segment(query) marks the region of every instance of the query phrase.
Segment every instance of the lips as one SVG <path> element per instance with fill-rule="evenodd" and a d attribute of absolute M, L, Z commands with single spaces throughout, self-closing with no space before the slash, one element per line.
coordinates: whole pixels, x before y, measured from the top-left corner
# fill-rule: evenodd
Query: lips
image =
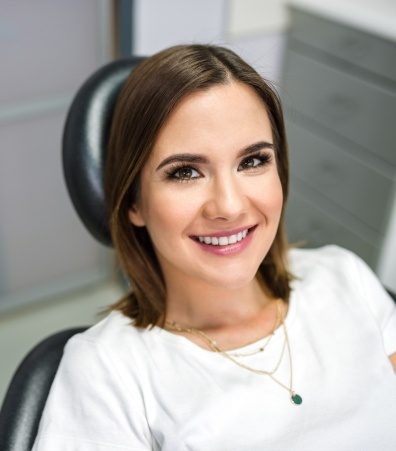
<path fill-rule="evenodd" d="M 196 237 L 197 241 L 204 243 L 208 245 L 219 246 L 225 246 L 239 242 L 246 238 L 249 232 L 249 227 L 238 232 L 229 235 L 219 236 L 200 236 Z"/>

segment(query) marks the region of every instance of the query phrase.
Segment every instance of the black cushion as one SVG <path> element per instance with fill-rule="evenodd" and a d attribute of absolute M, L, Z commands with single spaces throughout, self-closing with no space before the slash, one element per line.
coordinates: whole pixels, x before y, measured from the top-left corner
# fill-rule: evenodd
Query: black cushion
<path fill-rule="evenodd" d="M 396 294 L 392 292 L 389 290 L 387 290 L 389 294 L 393 299 L 395 302 L 396 304 Z"/>
<path fill-rule="evenodd" d="M 76 95 L 68 113 L 63 136 L 63 166 L 66 183 L 71 199 L 80 218 L 91 234 L 101 243 L 111 246 L 111 238 L 104 200 L 103 171 L 107 141 L 116 99 L 126 79 L 133 68 L 144 58 L 140 57 L 131 57 L 113 62 L 101 68 L 90 77 L 80 89 Z"/>

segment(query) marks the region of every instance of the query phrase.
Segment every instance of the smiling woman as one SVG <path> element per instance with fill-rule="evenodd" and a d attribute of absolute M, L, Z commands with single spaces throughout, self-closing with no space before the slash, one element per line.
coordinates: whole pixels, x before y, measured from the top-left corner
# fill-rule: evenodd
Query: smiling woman
<path fill-rule="evenodd" d="M 288 191 L 288 159 L 282 111 L 278 97 L 268 84 L 247 64 L 232 52 L 224 48 L 193 45 L 168 49 L 147 60 L 136 69 L 124 88 L 114 118 L 114 127 L 109 146 L 110 152 L 107 163 L 109 212 L 112 218 L 113 238 L 125 268 L 132 277 L 133 293 L 118 306 L 126 315 L 134 318 L 137 326 L 156 324 L 165 319 L 165 308 L 170 309 L 169 303 L 175 302 L 176 294 L 169 296 L 169 281 L 164 276 L 164 268 L 160 263 L 161 253 L 156 252 L 156 242 L 141 214 L 149 214 L 147 198 L 157 199 L 163 208 L 164 219 L 175 222 L 170 229 L 180 228 L 180 217 L 184 218 L 195 209 L 201 210 L 201 219 L 197 218 L 181 236 L 189 236 L 189 240 L 180 241 L 186 253 L 190 253 L 191 237 L 230 236 L 232 229 L 238 228 L 255 230 L 258 243 L 265 229 L 263 222 L 258 228 L 252 212 L 236 212 L 251 194 L 263 204 L 271 199 L 267 184 L 271 186 L 279 220 Z M 278 225 L 271 222 L 266 232 L 271 237 L 269 247 L 259 258 L 259 275 L 264 281 L 270 296 L 288 300 L 290 275 L 286 266 L 286 247 L 282 222 Z M 229 274 L 230 279 L 237 279 L 242 269 L 226 272 L 225 264 L 237 266 L 236 258 L 207 264 L 208 255 L 197 258 L 191 253 L 191 258 L 197 271 L 216 272 L 223 275 Z M 179 245 L 165 238 L 166 230 L 155 228 L 176 258 L 181 251 Z M 216 253 L 227 254 L 231 248 L 217 248 Z M 218 298 L 218 294 L 211 296 L 201 294 L 201 299 Z M 212 216 L 213 220 L 202 221 L 205 215 Z M 258 257 L 249 264 L 252 271 Z M 143 177 L 148 183 L 140 183 Z M 251 190 L 245 196 L 243 190 Z M 234 293 L 236 299 L 242 294 Z"/>
<path fill-rule="evenodd" d="M 276 163 L 271 127 L 264 102 L 250 86 L 236 81 L 192 93 L 184 97 L 169 115 L 161 130 L 141 175 L 141 187 L 138 201 L 129 209 L 129 218 L 136 227 L 146 227 L 167 286 L 165 302 L 168 316 L 185 324 L 199 323 L 202 316 L 207 316 L 219 299 L 214 287 L 222 291 L 222 296 L 245 299 L 245 305 L 249 303 L 252 286 L 258 284 L 255 276 L 264 256 L 267 255 L 276 235 L 283 206 L 282 189 Z M 209 311 L 204 299 L 212 305 Z M 234 309 L 235 305 L 228 300 L 229 307 Z"/>
<path fill-rule="evenodd" d="M 69 341 L 46 407 L 34 451 L 71 450 L 242 450 L 373 449 L 393 449 L 396 444 L 396 379 L 392 364 L 396 350 L 396 307 L 367 266 L 353 254 L 334 246 L 313 250 L 289 249 L 284 235 L 283 216 L 288 190 L 288 159 L 282 112 L 276 92 L 248 65 L 230 50 L 215 46 L 191 45 L 170 48 L 142 62 L 131 74 L 118 99 L 113 121 L 106 165 L 106 191 L 113 241 L 133 288 L 101 323 Z"/>

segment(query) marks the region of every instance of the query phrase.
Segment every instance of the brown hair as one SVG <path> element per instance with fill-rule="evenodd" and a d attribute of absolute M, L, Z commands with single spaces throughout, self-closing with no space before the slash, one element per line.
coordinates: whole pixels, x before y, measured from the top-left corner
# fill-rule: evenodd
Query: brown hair
<path fill-rule="evenodd" d="M 127 213 L 139 196 L 140 174 L 152 150 L 159 132 L 169 114 L 183 97 L 193 92 L 207 89 L 215 85 L 239 81 L 252 87 L 265 103 L 271 124 L 278 170 L 285 204 L 289 181 L 287 147 L 282 110 L 279 98 L 276 92 L 255 70 L 229 49 L 210 45 L 184 45 L 166 49 L 143 61 L 132 71 L 118 98 L 112 124 L 105 169 L 106 198 L 113 242 L 121 262 L 131 282 L 131 292 L 113 306 L 134 320 L 136 327 L 144 327 L 157 324 L 164 319 L 166 291 L 163 275 L 146 228 L 132 226 Z M 282 214 L 280 224 L 274 241 L 258 270 L 258 276 L 272 296 L 289 300 L 291 277 L 286 264 L 286 244 Z"/>

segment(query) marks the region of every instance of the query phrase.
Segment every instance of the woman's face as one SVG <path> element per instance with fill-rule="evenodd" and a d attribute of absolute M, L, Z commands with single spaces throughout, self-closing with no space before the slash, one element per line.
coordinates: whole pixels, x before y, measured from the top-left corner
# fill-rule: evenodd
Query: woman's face
<path fill-rule="evenodd" d="M 139 202 L 129 212 L 130 221 L 136 226 L 145 226 L 150 236 L 165 278 L 167 288 L 176 286 L 197 286 L 196 283 L 231 289 L 241 287 L 252 282 L 259 266 L 269 249 L 275 237 L 282 209 L 282 190 L 276 164 L 271 127 L 264 103 L 251 87 L 238 82 L 233 82 L 188 95 L 174 109 L 161 130 L 151 155 L 142 172 Z"/>

